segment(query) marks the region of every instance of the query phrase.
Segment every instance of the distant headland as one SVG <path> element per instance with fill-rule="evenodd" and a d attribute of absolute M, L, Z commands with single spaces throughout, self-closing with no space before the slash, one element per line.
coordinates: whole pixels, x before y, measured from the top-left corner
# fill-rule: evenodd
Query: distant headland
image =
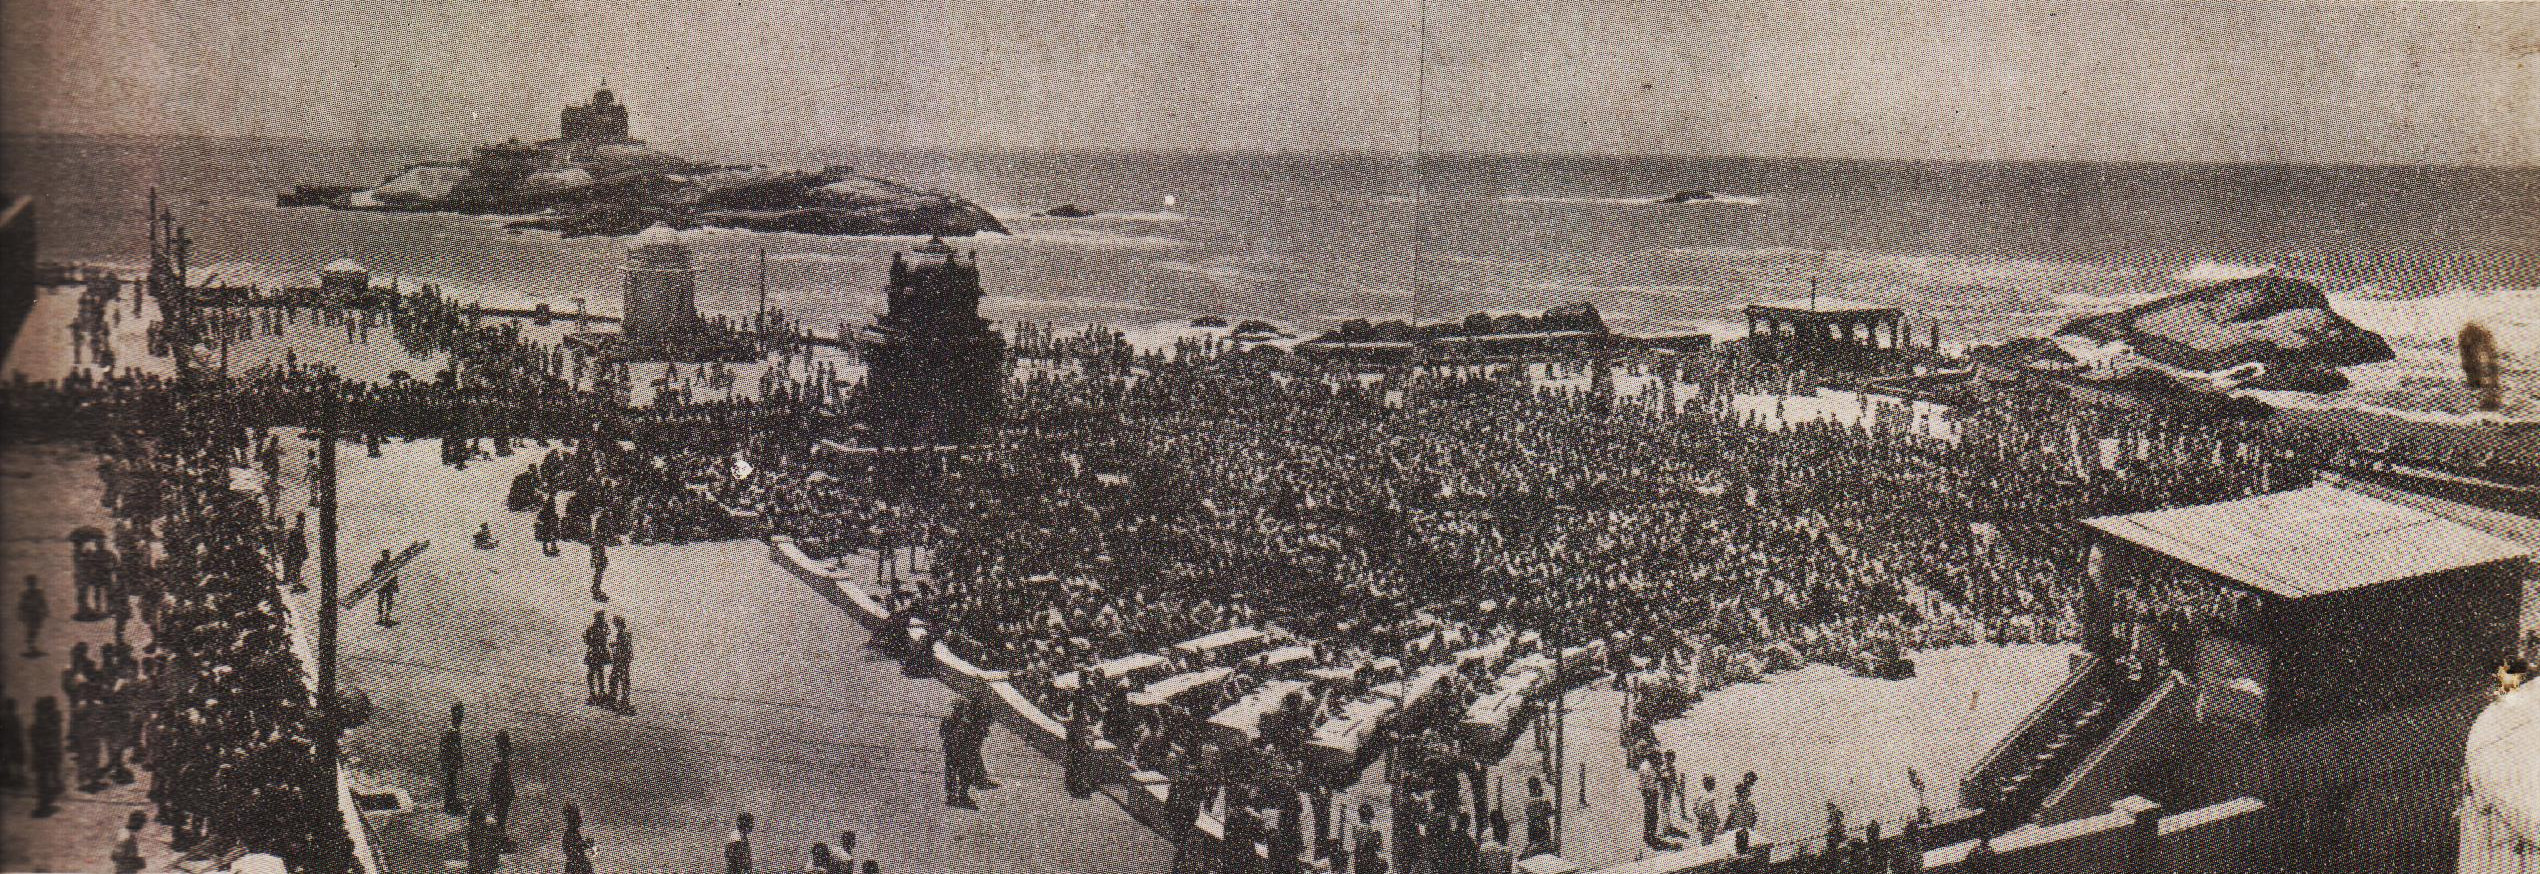
<path fill-rule="evenodd" d="M 1006 230 L 988 211 L 957 195 L 913 188 L 841 167 L 804 171 L 696 162 L 662 152 L 629 135 L 628 109 L 604 85 L 586 103 L 564 107 L 558 137 L 529 144 L 516 139 L 478 146 L 465 162 L 429 162 L 405 167 L 373 188 L 309 184 L 277 197 L 279 206 L 523 216 L 510 227 L 554 231 L 567 236 L 633 234 L 654 224 L 832 235 L 966 236 Z"/>

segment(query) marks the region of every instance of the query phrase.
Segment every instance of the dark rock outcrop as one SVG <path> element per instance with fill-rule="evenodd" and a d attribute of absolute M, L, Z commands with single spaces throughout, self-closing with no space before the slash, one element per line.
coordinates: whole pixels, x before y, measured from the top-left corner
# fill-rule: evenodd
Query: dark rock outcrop
<path fill-rule="evenodd" d="M 1609 332 L 1593 303 L 1582 301 L 1548 309 L 1538 316 L 1515 314 L 1493 316 L 1487 313 L 1476 313 L 1458 321 L 1416 326 L 1398 320 L 1374 323 L 1362 319 L 1348 321 L 1316 337 L 1314 342 L 1327 343 L 1356 342 L 1423 342 L 1443 339 L 1500 334 L 1570 331 L 1601 335 Z"/>
<path fill-rule="evenodd" d="M 912 188 L 838 167 L 809 172 L 679 163 L 590 177 L 556 173 L 558 184 L 491 186 L 462 167 L 438 164 L 407 169 L 379 189 L 330 199 L 327 204 L 338 208 L 493 215 L 531 215 L 507 226 L 552 231 L 568 236 L 633 234 L 657 222 L 679 228 L 714 227 L 827 235 L 967 236 L 1007 230 L 986 210 L 953 194 Z M 447 178 L 424 178 L 428 169 Z"/>
<path fill-rule="evenodd" d="M 2196 288 L 2117 312 L 2076 319 L 2056 333 L 2104 343 L 2123 342 L 2144 358 L 2181 370 L 2217 372 L 2257 363 L 2266 371 L 2242 387 L 2334 392 L 2348 383 L 2336 368 L 2390 360 L 2395 354 L 2384 338 L 2337 315 L 2320 289 L 2299 279 L 2271 274 L 2244 278 Z"/>
<path fill-rule="evenodd" d="M 1007 230 L 982 207 L 950 194 L 913 189 L 888 181 L 835 168 L 823 171 L 753 171 L 721 173 L 692 178 L 683 184 L 632 198 L 610 198 L 551 206 L 538 216 L 510 223 L 512 227 L 555 231 L 569 236 L 632 234 L 658 221 L 678 228 L 721 227 L 758 231 L 834 235 L 966 236 Z"/>

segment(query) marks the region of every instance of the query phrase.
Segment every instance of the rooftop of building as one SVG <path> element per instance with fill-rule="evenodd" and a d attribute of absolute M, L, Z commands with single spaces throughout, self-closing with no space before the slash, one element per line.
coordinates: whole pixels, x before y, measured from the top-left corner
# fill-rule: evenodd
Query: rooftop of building
<path fill-rule="evenodd" d="M 2130 543 L 2157 552 L 2268 595 L 2291 599 L 2315 596 L 2533 555 L 2531 549 L 2428 512 L 2332 484 L 2217 503 L 2087 519 L 2083 524 Z"/>
<path fill-rule="evenodd" d="M 685 237 L 679 231 L 661 223 L 657 223 L 628 238 L 627 244 L 630 249 L 666 246 L 686 246 Z"/>
<path fill-rule="evenodd" d="M 367 269 L 362 265 L 348 258 L 339 258 L 321 268 L 321 274 L 345 274 L 368 273 Z"/>
<path fill-rule="evenodd" d="M 1768 310 L 1780 313 L 1790 313 L 1830 315 L 1864 315 L 1901 312 L 1898 307 L 1829 296 L 1819 296 L 1754 304 L 1749 306 L 1749 310 Z"/>

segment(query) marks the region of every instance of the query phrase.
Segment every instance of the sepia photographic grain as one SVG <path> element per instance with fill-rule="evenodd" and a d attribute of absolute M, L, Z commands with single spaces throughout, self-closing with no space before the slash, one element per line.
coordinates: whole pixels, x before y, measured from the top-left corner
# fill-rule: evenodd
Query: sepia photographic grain
<path fill-rule="evenodd" d="M 0 871 L 229 874 L 2500 874 L 2540 868 L 2540 595 L 2540 3 L 1447 0 L 422 0 L 6 0 L 0 34 Z"/>

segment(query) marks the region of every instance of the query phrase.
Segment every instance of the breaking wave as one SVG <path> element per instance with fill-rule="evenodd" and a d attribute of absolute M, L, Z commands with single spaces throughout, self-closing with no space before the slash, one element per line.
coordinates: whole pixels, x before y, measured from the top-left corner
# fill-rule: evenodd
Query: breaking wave
<path fill-rule="evenodd" d="M 2278 269 L 2275 265 L 2252 265 L 2205 261 L 2198 261 L 2172 275 L 2172 279 L 2185 286 L 2196 287 L 2262 276 L 2276 273 Z"/>
<path fill-rule="evenodd" d="M 1499 199 L 1502 203 L 1519 204 L 1619 206 L 1656 206 L 1660 207 L 1722 205 L 1735 206 L 1760 206 L 1765 199 L 1758 196 L 1716 195 L 1712 197 L 1685 201 L 1673 201 L 1664 196 L 1625 198 L 1550 196 L 1506 196 Z"/>

